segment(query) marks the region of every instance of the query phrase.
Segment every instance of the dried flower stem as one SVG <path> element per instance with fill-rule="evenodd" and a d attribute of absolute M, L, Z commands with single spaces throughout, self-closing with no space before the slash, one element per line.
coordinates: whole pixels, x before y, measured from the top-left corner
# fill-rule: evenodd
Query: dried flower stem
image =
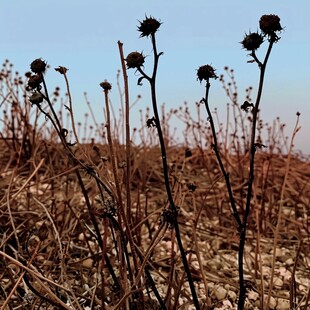
<path fill-rule="evenodd" d="M 66 71 L 64 69 L 63 75 L 65 80 L 67 91 L 69 102 L 69 107 L 70 108 L 66 107 L 69 111 L 69 112 L 71 119 L 71 123 L 74 136 L 76 140 L 77 144 L 79 144 L 79 140 L 76 129 L 74 115 L 72 105 L 72 99 L 69 85 L 69 81 L 68 80 Z"/>
<path fill-rule="evenodd" d="M 233 211 L 233 215 L 236 221 L 238 230 L 239 232 L 242 228 L 242 223 L 236 206 L 231 186 L 230 182 L 229 173 L 227 173 L 222 161 L 220 153 L 218 149 L 218 145 L 216 132 L 213 117 L 209 106 L 209 102 L 208 100 L 210 87 L 211 85 L 208 78 L 206 82 L 206 92 L 205 96 L 202 100 L 204 103 L 207 111 L 208 117 L 210 124 L 213 138 L 213 142 L 212 147 L 215 153 L 218 162 L 222 173 L 225 179 L 226 185 L 228 192 L 232 210 Z"/>
<path fill-rule="evenodd" d="M 97 183 L 101 185 L 112 198 L 114 196 L 108 186 L 99 178 L 95 170 L 89 167 L 76 158 L 65 138 L 62 127 L 52 104 L 49 97 L 48 91 L 45 80 L 42 73 L 42 78 L 44 89 L 45 94 L 43 95 L 49 106 L 52 112 L 53 117 L 47 112 L 39 105 L 36 106 L 42 114 L 48 119 L 50 120 L 58 135 L 72 164 L 76 165 L 77 164 L 96 180 Z M 87 191 L 86 190 L 82 178 L 78 169 L 76 169 L 75 172 L 77 176 L 82 192 L 83 193 L 91 220 L 96 232 L 96 238 L 101 249 L 102 249 L 103 245 L 101 234 L 94 214 L 93 214 Z M 109 259 L 110 258 L 105 254 L 105 259 L 110 273 L 113 279 L 115 287 L 119 290 L 120 285 Z"/>
<path fill-rule="evenodd" d="M 148 76 L 141 68 L 140 65 L 137 69 L 140 74 L 150 83 L 152 104 L 154 115 L 154 120 L 156 125 L 161 151 L 162 162 L 163 166 L 164 180 L 169 204 L 169 208 L 176 214 L 178 214 L 178 210 L 174 202 L 170 185 L 165 142 L 161 126 L 158 110 L 156 94 L 156 79 L 159 57 L 163 54 L 157 52 L 157 48 L 156 44 L 155 33 L 150 33 L 153 51 L 154 62 L 152 76 Z M 183 264 L 188 280 L 194 304 L 196 309 L 200 309 L 198 298 L 195 289 L 193 281 L 186 256 L 183 245 L 180 233 L 178 222 L 176 216 L 174 220 L 173 226 L 175 230 L 175 233 L 181 255 Z"/>
<path fill-rule="evenodd" d="M 126 231 L 126 235 L 131 249 L 133 260 L 134 270 L 138 270 L 138 264 L 136 252 L 133 239 L 132 232 L 130 228 L 128 218 L 126 215 L 123 204 L 122 197 L 121 189 L 117 173 L 115 154 L 114 152 L 110 124 L 110 112 L 109 105 L 108 90 L 104 90 L 105 98 L 105 102 L 107 122 L 106 126 L 107 128 L 107 137 L 110 150 L 112 168 L 113 172 L 114 178 L 118 199 L 118 215 L 119 219 L 118 224 L 119 222 L 120 226 L 123 221 Z M 130 260 L 126 260 L 128 265 L 126 269 L 129 268 L 129 274 L 131 277 L 132 271 L 130 264 Z M 125 244 L 123 248 L 125 254 L 127 252 Z"/>
<path fill-rule="evenodd" d="M 254 171 L 255 157 L 256 147 L 255 143 L 256 137 L 256 127 L 258 115 L 258 110 L 262 94 L 266 67 L 273 45 L 277 37 L 271 37 L 264 61 L 261 63 L 257 58 L 254 51 L 252 51 L 252 56 L 257 63 L 259 67 L 260 71 L 260 77 L 258 91 L 255 104 L 253 110 L 253 118 L 251 134 L 250 151 L 250 161 L 249 168 L 248 187 L 246 201 L 246 206 L 243 221 L 242 228 L 240 232 L 240 237 L 238 258 L 239 270 L 239 280 L 240 288 L 238 304 L 238 310 L 243 310 L 246 294 L 246 288 L 244 283 L 243 262 L 244 252 L 246 237 L 246 233 L 248 218 L 250 212 L 254 175 Z"/>
<path fill-rule="evenodd" d="M 126 200 L 127 207 L 126 212 L 130 227 L 132 226 L 131 209 L 131 196 L 130 192 L 131 176 L 131 164 L 130 155 L 131 151 L 130 130 L 130 124 L 129 113 L 130 109 L 129 102 L 129 96 L 128 79 L 124 57 L 123 49 L 123 45 L 124 44 L 119 41 L 118 40 L 118 45 L 119 49 L 122 68 L 124 83 L 125 105 L 125 121 L 126 143 L 126 196 L 127 202 Z"/>
<path fill-rule="evenodd" d="M 274 235 L 273 253 L 272 260 L 272 265 L 269 286 L 268 295 L 266 303 L 266 307 L 268 307 L 274 283 L 273 279 L 274 279 L 276 259 L 276 249 L 279 237 L 280 231 L 281 222 L 283 205 L 284 199 L 284 195 L 287 184 L 287 181 L 290 169 L 291 160 L 293 149 L 293 145 L 296 135 L 300 128 L 299 125 L 299 114 L 297 114 L 297 118 L 291 139 L 290 144 L 290 146 L 286 162 L 285 173 L 283 183 L 281 187 L 280 196 L 279 208 L 278 213 L 277 223 Z M 291 309 L 295 309 L 294 308 L 291 302 Z M 297 261 L 297 259 L 296 258 L 295 265 Z M 294 266 L 294 269 L 296 269 L 296 266 Z M 294 276 L 291 278 L 294 279 Z M 300 252 L 300 248 L 299 246 L 299 250 Z M 298 258 L 298 254 L 296 257 Z M 292 298 L 292 293 L 291 296 Z"/>

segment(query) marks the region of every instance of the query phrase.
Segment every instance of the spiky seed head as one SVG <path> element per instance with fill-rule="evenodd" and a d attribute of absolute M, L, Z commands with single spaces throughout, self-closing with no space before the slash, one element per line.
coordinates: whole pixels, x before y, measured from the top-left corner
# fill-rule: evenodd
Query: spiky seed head
<path fill-rule="evenodd" d="M 127 66 L 128 69 L 133 68 L 139 68 L 144 65 L 145 59 L 145 58 L 142 53 L 136 52 L 131 52 L 127 57 L 125 60 L 126 60 Z"/>
<path fill-rule="evenodd" d="M 204 66 L 200 66 L 197 71 L 197 79 L 201 82 L 203 80 L 207 81 L 211 78 L 216 79 L 218 78 L 216 74 L 215 73 L 215 69 L 210 65 L 202 65 Z"/>
<path fill-rule="evenodd" d="M 142 21 L 143 22 L 139 21 L 140 25 L 138 27 L 138 31 L 141 32 L 140 37 L 144 37 L 144 36 L 148 37 L 150 35 L 155 33 L 159 28 L 162 23 L 151 16 L 149 17 L 146 16 L 144 20 Z"/>
<path fill-rule="evenodd" d="M 240 42 L 242 44 L 243 48 L 249 51 L 254 51 L 259 48 L 264 41 L 264 39 L 262 35 L 256 32 L 251 33 L 250 31 L 250 33 L 245 35 L 244 39 Z"/>

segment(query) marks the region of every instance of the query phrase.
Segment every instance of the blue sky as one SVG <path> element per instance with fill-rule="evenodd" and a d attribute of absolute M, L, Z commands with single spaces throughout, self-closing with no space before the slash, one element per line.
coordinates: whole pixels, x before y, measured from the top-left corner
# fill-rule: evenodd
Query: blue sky
<path fill-rule="evenodd" d="M 147 55 L 151 55 L 150 41 L 144 38 L 140 39 L 137 30 L 138 20 L 142 20 L 146 14 L 160 19 L 163 23 L 158 34 L 158 49 L 164 53 L 160 60 L 158 76 L 158 103 L 166 102 L 167 108 L 177 108 L 186 101 L 191 105 L 200 100 L 205 88 L 196 81 L 196 69 L 202 64 L 211 64 L 217 69 L 217 73 L 222 74 L 224 65 L 234 69 L 240 92 L 240 102 L 243 98 L 244 89 L 250 85 L 257 89 L 259 72 L 256 65 L 247 63 L 247 54 L 239 44 L 245 32 L 257 30 L 259 17 L 264 14 L 276 14 L 280 16 L 282 26 L 286 28 L 281 35 L 281 39 L 273 49 L 267 70 L 265 87 L 261 104 L 263 120 L 270 122 L 278 116 L 287 124 L 286 134 L 290 136 L 295 120 L 295 115 L 298 110 L 301 114 L 301 130 L 295 142 L 296 148 L 310 154 L 310 145 L 308 135 L 310 128 L 310 96 L 308 91 L 310 84 L 310 34 L 309 30 L 310 8 L 310 0 L 251 0 L 226 0 L 218 1 L 196 0 L 192 1 L 176 0 L 139 1 L 69 0 L 0 0 L 0 61 L 8 58 L 21 73 L 29 70 L 29 65 L 34 58 L 43 57 L 53 68 L 61 65 L 69 68 L 69 77 L 77 119 L 83 119 L 84 112 L 88 112 L 83 94 L 85 90 L 99 120 L 102 112 L 102 93 L 98 84 L 106 78 L 113 84 L 112 99 L 116 106 L 119 100 L 116 85 L 116 73 L 120 66 L 117 41 L 123 42 L 125 55 L 132 51 L 142 51 Z M 137 78 L 133 71 L 129 71 L 131 100 L 135 99 L 138 93 L 142 98 L 136 110 L 150 106 L 149 89 L 146 82 L 142 87 L 135 86 Z M 212 107 L 217 107 L 224 116 L 227 100 L 220 84 L 217 80 L 212 85 L 210 101 Z M 58 85 L 64 90 L 64 83 L 59 74 L 53 70 L 49 70 L 46 77 L 51 88 Z M 152 57 L 148 57 L 145 61 L 150 62 Z"/>

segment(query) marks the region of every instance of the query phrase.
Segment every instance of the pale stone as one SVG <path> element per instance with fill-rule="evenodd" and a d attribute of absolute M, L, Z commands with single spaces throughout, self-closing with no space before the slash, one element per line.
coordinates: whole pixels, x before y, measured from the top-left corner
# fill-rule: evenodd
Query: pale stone
<path fill-rule="evenodd" d="M 276 299 L 275 298 L 271 296 L 269 302 L 269 308 L 270 310 L 272 309 L 276 309 L 277 303 Z M 264 301 L 266 304 L 268 296 L 266 294 L 264 297 Z"/>
<path fill-rule="evenodd" d="M 292 258 L 288 258 L 285 262 L 285 263 L 287 266 L 291 266 L 294 265 L 294 260 Z"/>
<path fill-rule="evenodd" d="M 259 294 L 256 292 L 252 290 L 248 292 L 247 296 L 249 300 L 254 300 L 254 301 L 258 299 L 259 298 Z"/>
<path fill-rule="evenodd" d="M 237 298 L 237 294 L 233 291 L 229 290 L 228 292 L 228 296 L 227 296 L 229 299 L 230 300 L 233 302 L 235 302 Z"/>
<path fill-rule="evenodd" d="M 278 257 L 282 256 L 282 250 L 280 248 L 276 248 L 275 252 L 275 256 Z"/>
<path fill-rule="evenodd" d="M 283 310 L 289 310 L 290 308 L 290 304 L 289 300 L 284 299 L 282 298 L 278 298 L 277 308 Z"/>
<path fill-rule="evenodd" d="M 283 285 L 283 281 L 279 278 L 277 277 L 273 280 L 275 281 L 273 282 L 275 287 L 277 288 L 281 288 Z"/>
<path fill-rule="evenodd" d="M 224 299 L 226 297 L 227 293 L 227 291 L 222 287 L 218 287 L 215 291 L 215 295 L 217 299 L 218 301 L 219 299 L 219 301 Z"/>

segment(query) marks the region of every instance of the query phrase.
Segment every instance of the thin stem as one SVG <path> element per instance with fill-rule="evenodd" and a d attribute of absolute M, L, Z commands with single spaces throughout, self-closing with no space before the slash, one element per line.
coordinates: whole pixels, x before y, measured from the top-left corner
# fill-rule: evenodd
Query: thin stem
<path fill-rule="evenodd" d="M 107 134 L 108 142 L 110 149 L 112 169 L 114 177 L 117 194 L 118 198 L 118 204 L 119 222 L 120 226 L 123 221 L 126 230 L 126 234 L 132 253 L 133 261 L 135 270 L 138 270 L 138 264 L 137 257 L 132 234 L 129 224 L 128 218 L 125 213 L 122 198 L 121 188 L 117 174 L 115 155 L 113 147 L 113 143 L 111 134 L 110 121 L 110 112 L 109 105 L 108 90 L 104 90 L 105 98 L 105 102 L 107 118 L 107 125 L 106 123 L 107 130 Z M 129 271 L 131 275 L 130 260 L 127 261 Z M 124 252 L 126 252 L 125 246 L 124 248 Z"/>
<path fill-rule="evenodd" d="M 123 45 L 119 40 L 118 43 L 120 54 L 122 68 L 124 83 L 125 105 L 125 114 L 126 148 L 126 198 L 127 208 L 126 212 L 130 227 L 132 226 L 131 209 L 131 196 L 130 192 L 131 176 L 131 163 L 130 156 L 131 151 L 130 130 L 130 120 L 129 116 L 130 112 L 129 99 L 128 76 L 127 76 L 125 63 L 123 49 Z"/>
<path fill-rule="evenodd" d="M 173 226 L 175 230 L 176 237 L 181 255 L 184 268 L 187 276 L 193 299 L 194 304 L 196 309 L 200 309 L 198 298 L 195 289 L 191 274 L 185 252 L 180 234 L 179 226 L 177 220 L 178 210 L 174 202 L 170 185 L 168 168 L 166 150 L 163 134 L 162 130 L 157 106 L 156 89 L 156 78 L 158 65 L 158 61 L 161 53 L 158 54 L 156 45 L 155 34 L 151 33 L 151 39 L 153 48 L 154 62 L 153 72 L 151 78 L 145 74 L 141 68 L 138 68 L 138 71 L 149 81 L 151 89 L 151 95 L 152 103 L 156 126 L 158 134 L 162 157 L 162 163 L 163 167 L 164 179 L 169 205 L 170 210 L 176 215 L 173 219 Z"/>
<path fill-rule="evenodd" d="M 216 132 L 213 117 L 211 113 L 208 100 L 209 94 L 209 90 L 211 85 L 209 81 L 210 80 L 207 80 L 206 87 L 206 91 L 205 98 L 202 100 L 205 104 L 211 128 L 213 138 L 213 142 L 212 147 L 215 153 L 218 162 L 222 173 L 225 179 L 226 185 L 228 192 L 231 206 L 233 213 L 233 215 L 237 223 L 238 230 L 240 231 L 242 228 L 242 223 L 236 206 L 231 186 L 230 181 L 229 173 L 227 173 L 222 161 L 220 153 L 218 149 L 218 145 Z"/>
<path fill-rule="evenodd" d="M 70 90 L 69 86 L 69 82 L 67 76 L 65 69 L 63 73 L 65 81 L 68 95 L 69 103 L 69 109 L 68 109 L 70 114 L 71 120 L 71 122 L 73 133 L 75 137 L 77 143 L 79 144 L 79 140 L 76 129 L 75 125 L 75 121 L 74 116 L 72 105 L 72 99 Z"/>
<path fill-rule="evenodd" d="M 258 64 L 260 69 L 260 77 L 257 98 L 253 110 L 253 120 L 251 133 L 250 152 L 250 163 L 249 167 L 248 188 L 246 200 L 246 208 L 245 210 L 242 229 L 240 233 L 239 252 L 238 256 L 240 288 L 238 304 L 238 309 L 243 310 L 246 294 L 246 289 L 244 284 L 243 269 L 243 264 L 244 250 L 246 238 L 246 233 L 248 218 L 250 211 L 252 194 L 252 190 L 254 178 L 254 171 L 255 157 L 256 147 L 255 143 L 256 135 L 256 126 L 259 106 L 262 94 L 265 73 L 266 67 L 271 51 L 273 45 L 276 39 L 277 38 L 272 36 L 269 42 L 269 46 L 263 63 L 261 64 L 255 56 L 254 59 Z"/>
<path fill-rule="evenodd" d="M 49 98 L 48 90 L 46 84 L 43 74 L 41 74 L 41 76 L 43 83 L 44 90 L 45 94 L 45 98 L 52 112 L 54 120 L 55 121 L 57 126 L 54 125 L 54 126 L 57 131 L 57 133 L 61 132 L 62 128 L 62 127 L 56 113 L 52 104 Z"/>

